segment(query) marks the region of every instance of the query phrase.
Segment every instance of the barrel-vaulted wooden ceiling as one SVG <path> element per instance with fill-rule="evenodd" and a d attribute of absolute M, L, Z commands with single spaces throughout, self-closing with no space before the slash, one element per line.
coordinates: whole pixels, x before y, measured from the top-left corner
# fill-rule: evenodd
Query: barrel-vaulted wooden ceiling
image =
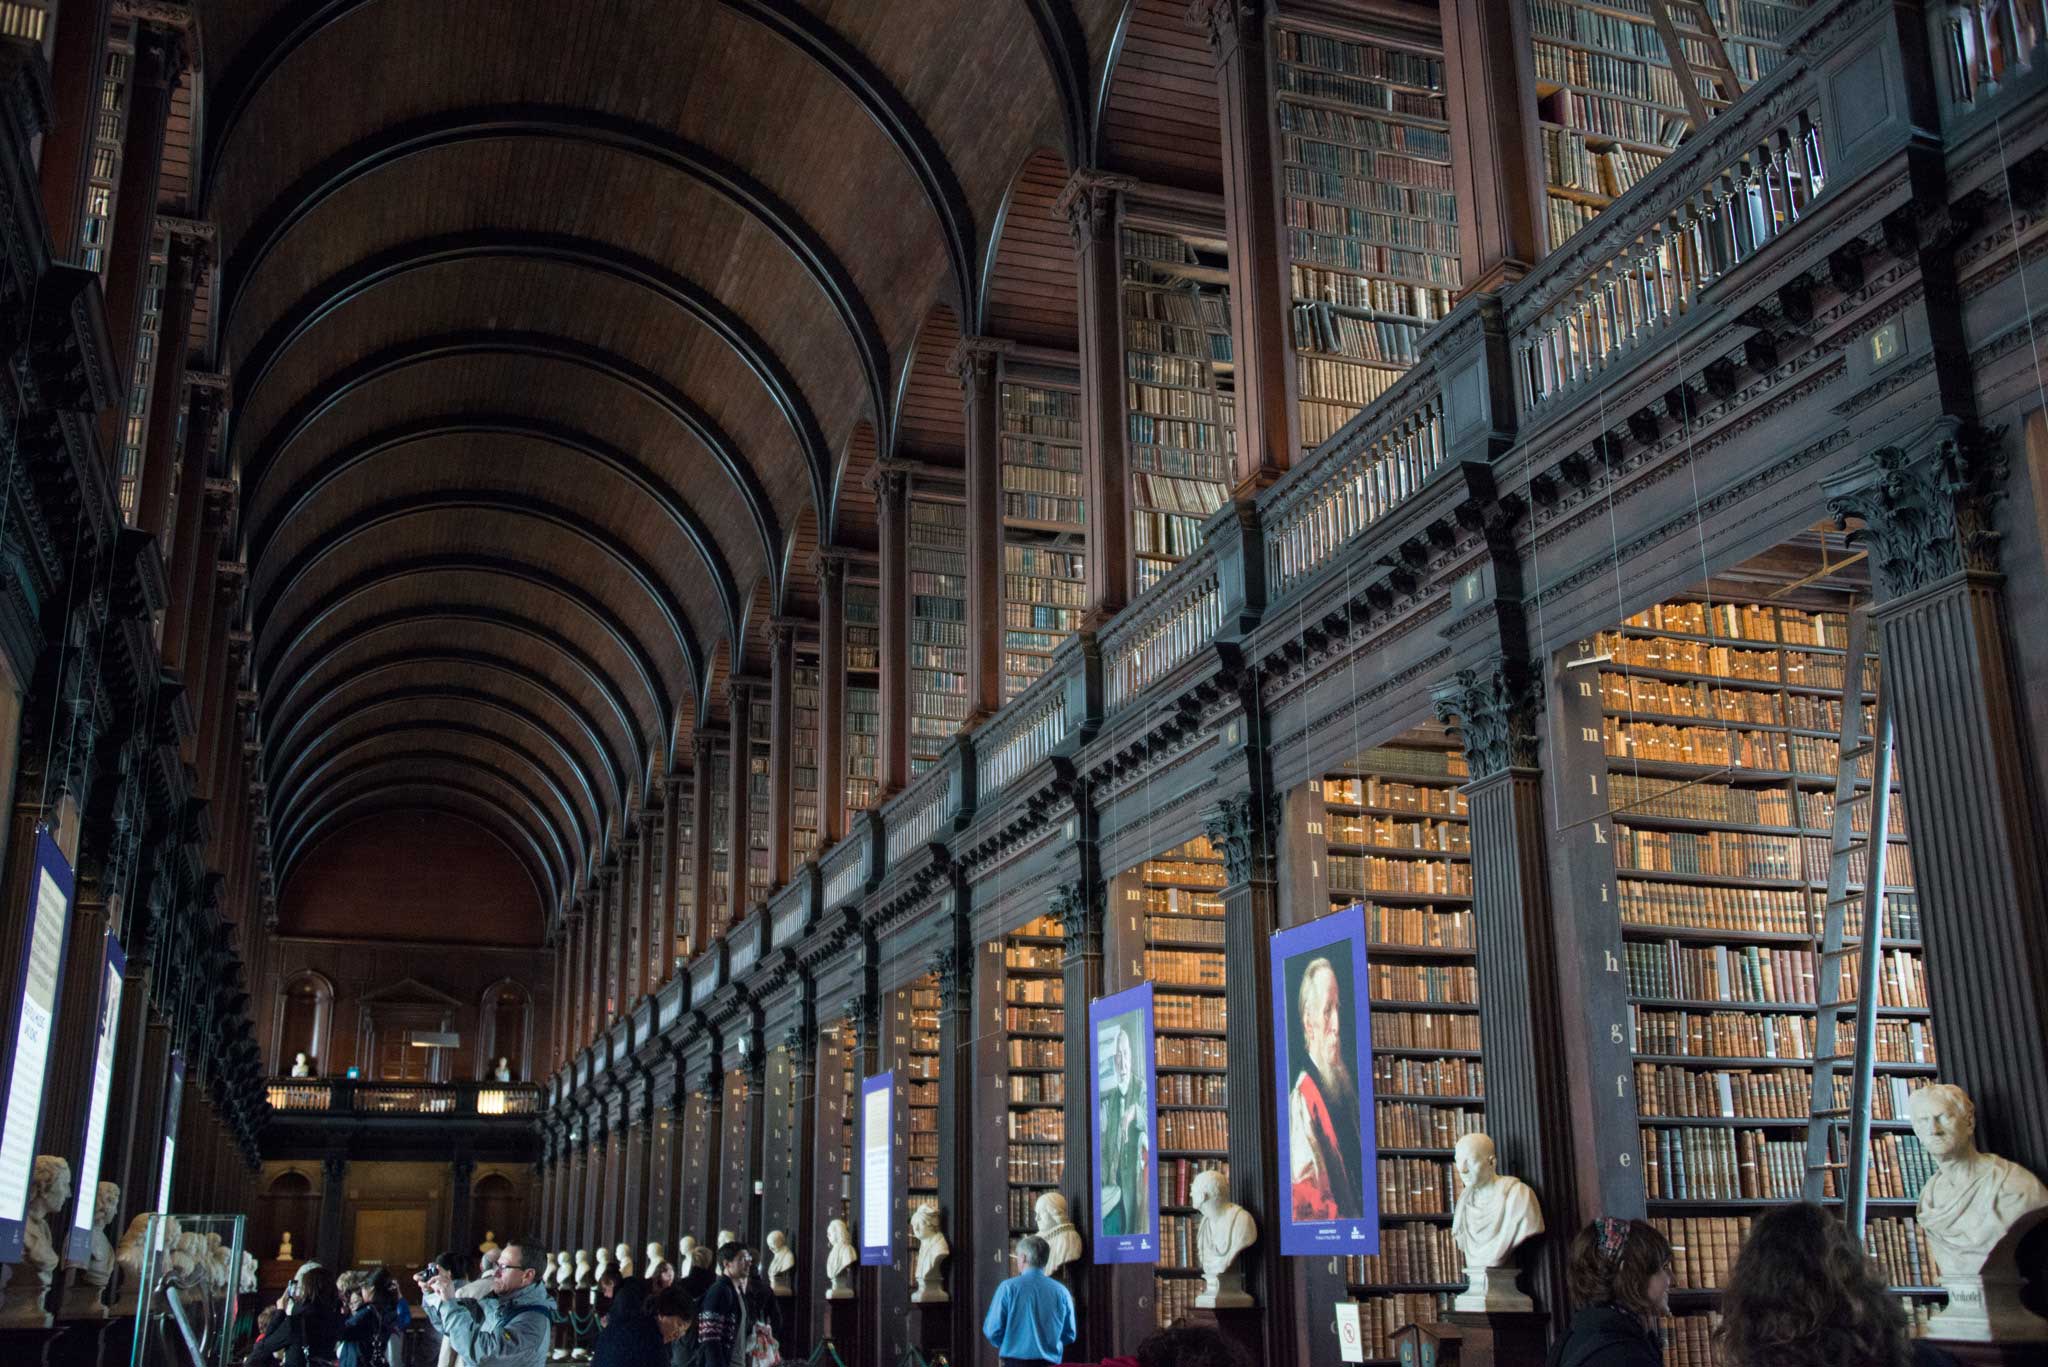
<path fill-rule="evenodd" d="M 517 850 L 553 906 L 572 896 L 698 717 L 723 707 L 713 675 L 761 633 L 763 614 L 813 605 L 808 549 L 863 521 L 847 455 L 927 443 L 916 416 L 954 335 L 987 327 L 1041 343 L 1073 335 L 1072 262 L 1047 249 L 1049 204 L 1071 165 L 1117 160 L 1111 139 L 1127 139 L 1133 167 L 1198 184 L 1207 178 L 1173 123 L 1204 102 L 1207 55 L 1179 0 L 195 0 L 205 92 L 195 176 L 218 239 L 213 346 L 233 381 L 228 455 L 242 477 L 241 520 L 273 825 L 282 874 L 325 835 L 360 816 L 427 804 L 483 822 Z M 1164 97 L 1148 129 L 1147 89 Z"/>

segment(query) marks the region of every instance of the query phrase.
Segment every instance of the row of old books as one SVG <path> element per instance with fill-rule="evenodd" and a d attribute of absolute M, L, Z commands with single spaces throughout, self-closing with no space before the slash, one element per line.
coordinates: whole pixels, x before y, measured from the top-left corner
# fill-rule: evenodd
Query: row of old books
<path fill-rule="evenodd" d="M 1630 942 L 1624 946 L 1630 995 L 1642 998 L 1789 1004 L 1814 1003 L 1816 959 L 1811 950 L 1745 945 L 1691 946 L 1672 940 L 1648 943 Z"/>
<path fill-rule="evenodd" d="M 1619 883 L 1619 907 L 1623 923 L 1636 926 L 1689 928 L 1756 933 L 1812 934 L 1814 924 L 1810 895 L 1799 889 L 1693 885 L 1623 878 Z"/>
<path fill-rule="evenodd" d="M 1159 1143 L 1162 1151 L 1221 1151 L 1227 1148 L 1227 1117 L 1221 1109 L 1165 1111 L 1158 1116 Z"/>
<path fill-rule="evenodd" d="M 1476 968 L 1466 965 L 1368 963 L 1369 996 L 1374 1002 L 1406 1002 L 1460 1004 L 1477 1004 L 1478 988 Z"/>
<path fill-rule="evenodd" d="M 1747 825 L 1792 826 L 1790 795 L 1782 788 L 1743 788 L 1726 785 L 1620 773 L 1609 776 L 1609 807 L 1621 820 L 1631 815 Z M 1827 829 L 1827 821 L 1808 819 L 1808 824 Z M 1806 810 L 1805 798 L 1824 795 L 1801 793 L 1803 815 Z"/>
<path fill-rule="evenodd" d="M 1692 1201 L 1717 1200 L 1798 1200 L 1804 1186 L 1805 1138 L 1768 1138 L 1765 1131 L 1724 1128 L 1679 1128 L 1658 1126 L 1641 1129 L 1641 1166 L 1646 1197 L 1652 1200 Z"/>
<path fill-rule="evenodd" d="M 1600 693 L 1604 707 L 1617 710 L 1770 725 L 1784 724 L 1779 695 L 1757 689 L 1714 687 L 1703 681 L 1676 681 L 1650 676 L 1603 672 L 1600 677 Z"/>
<path fill-rule="evenodd" d="M 1677 1065 L 1656 1065 L 1638 1062 L 1635 1066 L 1637 1112 L 1642 1116 L 1681 1117 L 1803 1119 L 1808 1113 L 1812 1084 L 1811 1074 L 1805 1069 L 1730 1069 L 1698 1070 Z"/>
<path fill-rule="evenodd" d="M 1461 1284 L 1464 1280 L 1462 1255 L 1448 1226 L 1424 1223 L 1406 1223 L 1387 1226 L 1380 1231 L 1380 1253 L 1345 1255 L 1339 1263 L 1346 1284 Z"/>
<path fill-rule="evenodd" d="M 1635 668 L 1687 673 L 1743 682 L 1780 683 L 1780 653 L 1774 650 L 1749 650 L 1703 642 L 1654 637 L 1646 638 L 1626 636 L 1619 632 L 1601 632 L 1596 636 L 1595 653 L 1610 655 L 1615 663 Z"/>
<path fill-rule="evenodd" d="M 1459 1051 L 1476 1053 L 1480 1046 L 1478 1015 L 1469 1013 L 1404 1012 L 1377 1014 L 1372 1021 L 1372 1042 L 1375 1050 L 1392 1049 L 1423 1051 Z"/>
<path fill-rule="evenodd" d="M 1792 880 L 1802 876 L 1801 849 L 1794 837 L 1727 830 L 1705 832 L 1649 830 L 1623 826 L 1618 828 L 1615 849 L 1618 868 L 1646 871 L 1723 877 Z"/>
<path fill-rule="evenodd" d="M 1012 1102 L 1026 1104 L 1060 1104 L 1064 1098 L 1064 1076 L 1058 1073 L 1046 1072 L 1018 1072 L 1008 1076 L 1008 1099 Z M 1018 1041 L 1014 1043 L 1040 1044 L 1044 1041 Z"/>
<path fill-rule="evenodd" d="M 1372 855 L 1331 854 L 1328 859 L 1328 876 L 1332 890 L 1397 892 L 1469 897 L 1472 889 L 1470 864 L 1460 861 L 1415 860 Z"/>
<path fill-rule="evenodd" d="M 1376 1054 L 1373 1064 L 1375 1090 L 1393 1095 L 1416 1096 L 1478 1096 L 1484 1093 L 1483 1068 L 1479 1061 L 1459 1058 L 1422 1058 Z"/>
<path fill-rule="evenodd" d="M 1191 1191 L 1194 1180 L 1201 1172 L 1213 1170 L 1220 1172 L 1228 1183 L 1228 1161 L 1220 1158 L 1181 1158 L 1164 1158 L 1159 1165 L 1161 1203 L 1167 1206 L 1188 1207 L 1191 1202 Z"/>
<path fill-rule="evenodd" d="M 1474 930 L 1471 910 L 1440 910 L 1427 906 L 1392 906 L 1366 902 L 1361 904 L 1366 921 L 1368 942 L 1373 945 L 1423 948 L 1470 949 L 1474 947 Z"/>
<path fill-rule="evenodd" d="M 1159 1029 L 1200 1030 L 1226 1030 L 1226 1002 L 1222 996 L 1195 997 L 1158 995 L 1154 999 L 1155 1026 Z"/>
<path fill-rule="evenodd" d="M 1421 812 L 1460 816 L 1467 815 L 1466 796 L 1453 788 L 1419 785 L 1371 776 L 1359 777 L 1331 777 L 1324 780 L 1325 799 L 1327 803 L 1409 812 Z"/>
<path fill-rule="evenodd" d="M 1455 1201 L 1454 1170 L 1450 1164 L 1434 1159 L 1406 1157 L 1379 1157 L 1377 1161 L 1380 1211 L 1383 1216 L 1450 1214 Z"/>
<path fill-rule="evenodd" d="M 1631 1005 L 1631 1047 L 1640 1054 L 1706 1057 L 1809 1059 L 1813 1058 L 1818 1019 L 1812 1014 L 1770 1014 L 1740 1011 L 1699 1012 L 1655 1009 Z M 1936 1061 L 1930 1021 L 1889 1019 L 1877 1021 L 1875 1055 L 1879 1062 L 1931 1065 Z M 1851 1052 L 1853 1032 L 1845 1021 L 1836 1040 L 1838 1054 Z"/>
<path fill-rule="evenodd" d="M 1159 1076 L 1156 1081 L 1158 1104 L 1220 1107 L 1224 1105 L 1227 1091 L 1226 1079 L 1219 1074 L 1173 1073 Z"/>
<path fill-rule="evenodd" d="M 1336 812 L 1329 815 L 1326 828 L 1328 839 L 1335 844 L 1351 844 L 1379 848 L 1425 850 L 1458 853 L 1470 852 L 1469 828 L 1463 821 L 1414 821 L 1387 816 Z"/>
<path fill-rule="evenodd" d="M 1790 767 L 1791 752 L 1784 735 L 1754 730 L 1678 725 L 1603 717 L 1603 750 L 1610 756 L 1665 763 L 1687 764 L 1783 771 Z"/>
<path fill-rule="evenodd" d="M 1064 1066 L 1063 1040 L 1055 1039 L 1012 1039 L 1006 1042 L 1010 1066 L 1026 1068 L 1058 1068 Z"/>
<path fill-rule="evenodd" d="M 1401 1101 L 1378 1101 L 1375 1106 L 1376 1140 L 1382 1148 L 1452 1149 L 1460 1136 L 1484 1130 L 1484 1117 L 1479 1111 L 1453 1106 L 1441 1106 Z"/>
<path fill-rule="evenodd" d="M 1624 619 L 1624 626 L 1639 630 L 1664 631 L 1770 643 L 1793 638 L 1779 634 L 1781 620 L 1806 623 L 1810 631 L 1817 618 L 1824 618 L 1835 624 L 1829 630 L 1846 635 L 1840 614 L 1814 614 L 1756 604 L 1683 600 L 1656 604 Z M 1841 639 L 1830 639 L 1825 644 L 1843 645 Z M 1808 643 L 1820 643 L 1809 637 L 1801 638 Z"/>

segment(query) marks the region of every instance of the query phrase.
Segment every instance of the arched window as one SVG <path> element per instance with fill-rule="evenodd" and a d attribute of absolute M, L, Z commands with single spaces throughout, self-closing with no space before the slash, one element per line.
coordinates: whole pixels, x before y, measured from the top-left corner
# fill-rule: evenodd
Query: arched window
<path fill-rule="evenodd" d="M 280 1031 L 274 1073 L 288 1076 L 298 1053 L 306 1055 L 314 1075 L 327 1074 L 326 1059 L 331 1044 L 333 987 L 322 975 L 307 970 L 288 980 L 280 999 Z"/>
<path fill-rule="evenodd" d="M 529 1081 L 531 1014 L 531 997 L 525 986 L 506 978 L 488 989 L 480 1002 L 478 1076 L 481 1081 L 495 1078 L 498 1059 L 505 1058 L 510 1080 Z"/>
<path fill-rule="evenodd" d="M 282 1251 L 284 1237 L 289 1234 L 291 1241 L 291 1261 L 296 1262 L 314 1257 L 313 1249 L 317 1246 L 319 1198 L 310 1179 L 298 1170 L 288 1170 L 278 1174 L 263 1192 L 259 1222 L 250 1250 L 263 1259 L 273 1259 Z"/>

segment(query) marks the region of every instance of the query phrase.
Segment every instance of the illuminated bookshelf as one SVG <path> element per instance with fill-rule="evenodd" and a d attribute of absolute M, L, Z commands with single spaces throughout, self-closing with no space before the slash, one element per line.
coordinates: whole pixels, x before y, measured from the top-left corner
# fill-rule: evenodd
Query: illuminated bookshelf
<path fill-rule="evenodd" d="M 966 528 L 964 503 L 914 493 L 909 501 L 907 539 L 911 614 L 909 651 L 910 719 L 910 760 L 913 774 L 930 767 L 967 716 Z"/>
<path fill-rule="evenodd" d="M 1063 974 L 1064 942 L 1061 924 L 1052 917 L 1039 917 L 1001 939 L 1002 1004 L 1007 1090 L 1008 1218 L 1012 1237 L 1035 1230 L 1033 1206 L 1043 1192 L 1060 1190 L 1064 1173 L 1065 1112 L 1065 1019 Z"/>
<path fill-rule="evenodd" d="M 879 795 L 880 685 L 880 637 L 879 588 L 873 581 L 848 580 L 845 589 L 844 655 L 846 667 L 843 739 L 845 802 L 849 814 L 874 807 Z"/>
<path fill-rule="evenodd" d="M 793 868 L 814 857 L 819 847 L 820 815 L 818 768 L 820 685 L 816 649 L 800 643 L 795 648 L 792 682 L 792 745 L 791 862 Z"/>
<path fill-rule="evenodd" d="M 676 806 L 675 848 L 669 851 L 670 876 L 675 880 L 675 922 L 672 927 L 674 971 L 680 972 L 693 954 L 691 936 L 696 906 L 695 889 L 695 802 L 692 782 L 684 781 L 674 788 Z"/>
<path fill-rule="evenodd" d="M 1464 1284 L 1463 1263 L 1449 1233 L 1457 1188 L 1452 1159 L 1458 1138 L 1485 1128 L 1467 802 L 1460 788 L 1468 781 L 1467 764 L 1452 738 L 1439 730 L 1419 730 L 1364 753 L 1323 780 L 1329 904 L 1333 910 L 1362 904 L 1368 941 L 1381 1252 L 1342 1258 L 1345 1287 L 1359 1304 L 1367 1358 L 1392 1359 L 1391 1334 L 1403 1324 L 1440 1318 Z"/>
<path fill-rule="evenodd" d="M 710 939 L 718 939 L 730 921 L 731 856 L 730 785 L 730 743 L 716 746 L 709 760 L 711 768 L 709 822 L 710 886 L 705 890 L 709 898 L 707 922 Z"/>
<path fill-rule="evenodd" d="M 1080 436 L 1080 394 L 1075 388 L 1005 378 L 1000 385 L 1004 579 L 1003 700 L 1015 698 L 1049 667 L 1054 649 L 1077 628 L 1085 598 L 1084 570 L 1085 522 Z"/>
<path fill-rule="evenodd" d="M 1135 590 L 1142 592 L 1198 547 L 1202 522 L 1225 502 L 1233 476 L 1235 407 L 1227 259 L 1223 242 L 1197 233 L 1125 226 L 1120 232 L 1121 286 L 1133 549 L 1136 557 Z"/>
<path fill-rule="evenodd" d="M 749 765 L 748 800 L 748 847 L 746 852 L 747 900 L 749 905 L 765 901 L 773 886 L 770 864 L 770 704 L 765 687 L 752 690 L 747 731 L 747 761 Z"/>
<path fill-rule="evenodd" d="M 1281 134 L 1281 186 L 1293 293 L 1292 326 L 1297 361 L 1299 438 L 1305 449 L 1321 445 L 1413 363 L 1422 332 L 1447 314 L 1461 281 L 1443 62 L 1437 51 L 1412 45 L 1282 25 L 1275 29 L 1276 120 Z"/>

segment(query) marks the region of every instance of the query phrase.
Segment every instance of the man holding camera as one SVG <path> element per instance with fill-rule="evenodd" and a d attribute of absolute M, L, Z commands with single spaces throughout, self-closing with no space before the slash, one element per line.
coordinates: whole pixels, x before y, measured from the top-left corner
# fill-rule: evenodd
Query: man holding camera
<path fill-rule="evenodd" d="M 494 1290 L 479 1301 L 458 1301 L 453 1276 L 437 1266 L 424 1269 L 417 1278 L 425 1296 L 425 1312 L 458 1356 L 473 1367 L 538 1367 L 546 1361 L 554 1318 L 552 1298 L 540 1281 L 540 1269 L 545 1266 L 546 1252 L 532 1243 L 514 1243 L 501 1248 L 492 1275 Z M 471 1307 L 482 1308 L 480 1320 Z"/>

